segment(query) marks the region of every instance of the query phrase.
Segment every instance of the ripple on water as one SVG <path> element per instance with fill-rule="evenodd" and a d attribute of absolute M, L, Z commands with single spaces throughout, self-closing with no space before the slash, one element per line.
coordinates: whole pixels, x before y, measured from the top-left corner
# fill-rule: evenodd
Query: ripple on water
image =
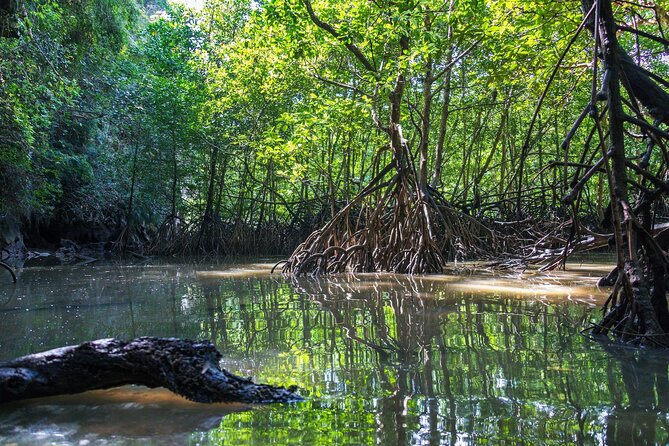
<path fill-rule="evenodd" d="M 623 439 L 634 438 L 643 444 L 664 444 L 669 442 L 666 375 L 668 359 L 653 353 L 627 356 L 580 336 L 579 331 L 599 316 L 597 309 L 607 294 L 594 283 L 611 265 L 587 263 L 569 266 L 566 272 L 541 274 L 536 271 L 495 273 L 459 268 L 459 274 L 410 277 L 387 274 L 340 275 L 327 280 L 303 278 L 289 281 L 270 273 L 271 261 L 246 264 L 195 264 L 93 265 L 82 267 L 25 268 L 14 291 L 0 290 L 0 360 L 92 339 L 114 337 L 126 339 L 144 335 L 211 339 L 224 354 L 223 365 L 234 372 L 267 382 L 300 385 L 307 402 L 258 408 L 241 405 L 204 405 L 188 402 L 163 390 L 131 387 L 0 405 L 0 443 L 5 444 L 379 444 L 624 444 Z"/>

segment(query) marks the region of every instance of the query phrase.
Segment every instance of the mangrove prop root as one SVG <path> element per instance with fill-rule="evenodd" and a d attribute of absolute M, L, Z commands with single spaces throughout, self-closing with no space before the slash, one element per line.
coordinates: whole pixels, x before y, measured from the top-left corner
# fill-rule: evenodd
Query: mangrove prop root
<path fill-rule="evenodd" d="M 669 347 L 669 308 L 667 304 L 667 279 L 669 275 L 669 239 L 666 226 L 657 222 L 663 211 L 669 188 L 665 180 L 669 161 L 669 132 L 660 128 L 662 124 L 669 125 L 669 93 L 664 89 L 669 83 L 636 63 L 618 41 L 612 0 L 581 0 L 585 24 L 593 38 L 591 98 L 589 103 L 575 122 L 564 141 L 563 149 L 567 151 L 576 132 L 587 122 L 590 126 L 581 154 L 578 167 L 571 183 L 572 190 L 563 197 L 563 204 L 571 207 L 572 219 L 549 236 L 544 236 L 524 258 L 525 264 L 547 262 L 543 269 L 550 269 L 563 265 L 569 255 L 595 248 L 616 245 L 617 269 L 599 282 L 600 286 L 614 286 L 604 305 L 602 321 L 591 329 L 593 335 L 611 335 L 620 341 L 641 345 Z M 601 226 L 605 230 L 612 230 L 611 234 L 596 234 L 580 221 L 579 214 L 588 184 L 595 173 L 604 173 L 608 184 L 610 201 Z M 629 138 L 644 139 L 646 147 L 644 152 L 631 159 L 627 153 L 637 142 L 625 147 Z M 570 163 L 570 154 L 566 152 L 563 165 L 565 176 Z M 636 126 L 639 137 L 630 132 Z M 569 229 L 569 236 L 565 238 L 565 229 Z M 599 102 L 606 103 L 600 111 Z M 587 113 L 593 121 L 584 119 Z M 603 70 L 598 70 L 599 60 Z"/>
<path fill-rule="evenodd" d="M 625 262 L 621 279 L 624 284 L 621 288 L 614 287 L 605 307 L 605 314 L 601 322 L 592 328 L 592 335 L 606 335 L 610 333 L 621 340 L 637 342 L 649 346 L 665 347 L 669 346 L 669 337 L 662 327 L 652 301 L 649 283 L 642 268 L 637 261 L 629 260 Z"/>
<path fill-rule="evenodd" d="M 398 170 L 385 182 L 382 176 L 391 172 L 393 166 L 389 165 L 357 196 L 331 219 L 325 226 L 311 234 L 293 253 L 283 265 L 282 273 L 293 276 L 320 275 L 347 272 L 385 272 L 419 274 L 442 272 L 447 260 L 487 256 L 499 250 L 501 243 L 495 233 L 471 217 L 455 210 L 435 191 L 429 188 L 425 191 L 417 184 L 415 175 L 412 171 Z"/>
<path fill-rule="evenodd" d="M 84 392 L 89 390 L 110 388 L 130 384 L 142 385 L 152 388 L 163 387 L 190 400 L 203 403 L 226 402 L 263 403 L 302 401 L 294 387 L 287 388 L 255 383 L 248 379 L 237 376 L 219 367 L 221 355 L 210 341 L 195 341 L 169 338 L 142 337 L 126 342 L 114 339 L 103 339 L 55 349 L 14 359 L 0 364 L 0 404 L 23 399 Z"/>

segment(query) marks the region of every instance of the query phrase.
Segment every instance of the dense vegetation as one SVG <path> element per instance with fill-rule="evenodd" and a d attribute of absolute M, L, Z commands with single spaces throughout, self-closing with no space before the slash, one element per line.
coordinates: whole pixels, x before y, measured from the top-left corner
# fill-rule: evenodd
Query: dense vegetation
<path fill-rule="evenodd" d="M 286 252 L 332 216 L 368 184 L 394 157 L 384 127 L 395 107 L 419 183 L 437 192 L 452 208 L 486 221 L 547 220 L 568 214 L 560 201 L 580 164 L 589 163 L 559 144 L 590 95 L 588 36 L 583 33 L 563 60 L 532 129 L 530 123 L 541 93 L 583 16 L 579 2 L 479 2 L 475 1 L 331 2 L 211 0 L 199 12 L 159 2 L 41 0 L 37 2 L 12 1 L 2 10 L 0 48 L 0 212 L 5 229 L 20 227 L 32 246 L 55 244 L 63 237 L 82 241 L 113 241 L 165 253 L 195 253 Z M 593 223 L 603 217 L 605 176 L 599 172 L 578 203 L 578 210 Z M 665 70 L 661 43 L 623 36 L 623 43 L 649 69 Z M 619 5 L 620 19 L 648 30 L 665 20 L 664 8 Z M 402 73 L 404 92 L 396 105 L 390 95 L 398 87 L 398 73 Z M 571 144 L 578 148 L 589 135 L 578 133 Z"/>
<path fill-rule="evenodd" d="M 666 25 L 669 19 L 665 2 L 560 1 L 413 1 L 207 0 L 199 12 L 161 1 L 12 1 L 0 3 L 0 217 L 5 244 L 24 234 L 29 246 L 57 247 L 63 238 L 161 254 L 285 253 L 297 247 L 283 269 L 292 275 L 353 271 L 438 272 L 451 259 L 516 253 L 526 262 L 547 260 L 553 268 L 578 249 L 616 245 L 618 258 L 606 319 L 595 331 L 664 344 L 669 325 L 666 297 L 669 237 L 659 232 L 666 207 L 669 134 L 659 127 L 669 122 Z"/>

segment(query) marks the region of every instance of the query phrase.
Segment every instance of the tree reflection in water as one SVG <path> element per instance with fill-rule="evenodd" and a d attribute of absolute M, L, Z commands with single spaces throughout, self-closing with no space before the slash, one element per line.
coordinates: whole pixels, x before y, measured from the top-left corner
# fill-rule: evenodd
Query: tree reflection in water
<path fill-rule="evenodd" d="M 387 275 L 334 277 L 327 281 L 302 279 L 292 282 L 241 268 L 243 275 L 227 274 L 224 278 L 196 280 L 191 266 L 151 265 L 131 268 L 103 265 L 96 267 L 25 270 L 12 298 L 0 294 L 0 357 L 7 358 L 95 338 L 145 335 L 211 339 L 223 350 L 226 368 L 267 382 L 300 385 L 310 397 L 305 403 L 226 414 L 231 409 L 186 407 L 167 397 L 157 409 L 149 394 L 120 403 L 103 395 L 75 400 L 26 402 L 21 408 L 0 406 L 0 443 L 36 444 L 43 441 L 34 436 L 45 431 L 76 443 L 81 440 L 119 444 L 150 438 L 153 443 L 257 444 L 668 444 L 668 357 L 651 351 L 620 350 L 582 337 L 578 331 L 597 316 L 597 304 L 587 297 L 570 296 L 592 305 L 564 302 L 565 289 L 557 289 L 552 300 L 545 290 L 564 284 L 558 277 L 549 284 L 495 280 L 504 287 L 490 287 L 486 277 L 459 278 L 443 276 L 415 278 Z M 169 412 L 174 419 L 166 422 L 162 414 Z"/>
<path fill-rule="evenodd" d="M 630 438 L 631 430 L 636 430 L 637 444 L 665 444 L 667 429 L 667 408 L 640 412 L 629 376 L 647 376 L 650 370 L 663 371 L 666 382 L 667 361 L 654 357 L 654 365 L 618 360 L 578 334 L 593 315 L 588 307 L 569 304 L 549 304 L 536 299 L 479 295 L 469 292 L 452 292 L 436 281 L 387 275 L 374 277 L 339 277 L 328 281 L 300 279 L 287 286 L 282 280 L 250 279 L 236 282 L 235 291 L 222 296 L 219 306 L 206 304 L 210 310 L 218 308 L 218 316 L 211 315 L 209 327 L 216 327 L 217 338 L 231 356 L 240 358 L 239 365 L 249 373 L 281 382 L 297 382 L 314 396 L 311 401 L 285 410 L 251 412 L 227 417 L 211 437 L 233 441 L 297 441 L 318 443 L 445 444 L 490 442 L 575 444 L 612 443 L 617 438 Z M 646 393 L 667 398 L 666 386 L 651 386 Z M 210 291 L 214 302 L 221 293 L 216 284 Z M 238 307 L 223 307 L 238 298 Z M 245 354 L 259 361 L 243 361 Z M 240 326 L 235 327 L 225 322 L 233 320 Z M 618 415 L 634 412 L 634 418 Z M 228 333 L 221 332 L 221 326 L 229 327 Z"/>
<path fill-rule="evenodd" d="M 669 361 L 669 353 L 656 351 L 640 350 L 611 343 L 603 342 L 602 347 L 617 359 L 624 386 L 624 394 L 613 394 L 616 401 L 608 415 L 605 430 L 605 441 L 607 445 L 636 445 L 669 444 L 669 418 L 667 414 L 669 410 L 669 378 L 667 373 Z"/>

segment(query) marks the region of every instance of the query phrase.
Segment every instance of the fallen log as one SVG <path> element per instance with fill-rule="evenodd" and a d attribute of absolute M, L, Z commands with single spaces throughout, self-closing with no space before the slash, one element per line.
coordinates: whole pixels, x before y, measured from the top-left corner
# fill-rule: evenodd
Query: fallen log
<path fill-rule="evenodd" d="M 296 387 L 287 388 L 255 383 L 249 379 L 237 376 L 219 367 L 221 355 L 210 341 L 195 341 L 170 338 L 142 337 L 126 342 L 115 339 L 103 339 L 55 349 L 26 356 L 0 363 L 0 404 L 23 399 L 85 392 L 89 390 L 104 389 L 132 384 L 142 385 L 150 388 L 163 387 L 190 400 L 203 403 L 226 402 L 261 403 L 290 402 L 303 400 L 296 392 Z"/>

